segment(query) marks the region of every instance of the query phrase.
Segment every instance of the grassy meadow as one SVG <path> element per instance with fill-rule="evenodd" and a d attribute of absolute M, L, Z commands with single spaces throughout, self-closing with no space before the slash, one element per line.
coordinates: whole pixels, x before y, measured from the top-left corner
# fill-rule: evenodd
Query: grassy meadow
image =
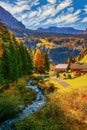
<path fill-rule="evenodd" d="M 62 80 L 70 85 L 69 87 L 73 88 L 74 87 L 78 87 L 82 86 L 83 87 L 87 86 L 87 74 L 84 75 L 73 79 L 68 79 L 64 80 Z"/>
<path fill-rule="evenodd" d="M 87 56 L 86 54 L 80 62 L 81 63 L 87 63 Z"/>

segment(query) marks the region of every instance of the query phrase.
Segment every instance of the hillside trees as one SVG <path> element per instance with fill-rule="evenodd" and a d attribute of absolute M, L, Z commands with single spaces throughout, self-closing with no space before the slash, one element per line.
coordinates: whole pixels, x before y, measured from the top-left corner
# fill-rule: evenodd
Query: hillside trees
<path fill-rule="evenodd" d="M 0 38 L 0 82 L 1 84 L 6 81 L 15 81 L 15 80 L 17 81 L 19 77 L 20 77 L 27 74 L 31 74 L 33 69 L 33 65 L 31 56 L 30 52 L 31 53 L 20 41 L 20 45 L 15 38 L 15 37 L 12 33 L 8 31 L 6 27 L 2 24 L 0 22 L 1 27 L 0 25 L 0 35 L 1 33 Z"/>
<path fill-rule="evenodd" d="M 5 83 L 14 81 L 18 81 L 18 78 L 23 76 L 26 75 L 32 74 L 32 73 L 34 69 L 34 67 L 37 72 L 44 72 L 49 70 L 49 59 L 47 54 L 45 53 L 43 54 L 38 48 L 35 52 L 35 55 L 34 55 L 32 50 L 23 45 L 23 44 L 20 39 L 15 38 L 15 36 L 9 31 L 8 30 L 1 22 L 0 25 L 0 84 L 4 84 Z M 34 62 L 34 66 L 33 65 Z"/>
<path fill-rule="evenodd" d="M 49 71 L 50 69 L 50 65 L 49 58 L 47 52 L 45 52 L 44 55 L 44 67 L 45 71 Z"/>
<path fill-rule="evenodd" d="M 23 45 L 22 43 L 20 47 L 20 52 L 21 56 L 20 56 L 22 64 L 21 68 L 22 66 L 22 74 L 26 75 L 27 74 L 31 74 L 33 69 L 33 64 L 31 54 L 32 52 L 30 50 L 26 50 L 28 49 L 24 46 Z"/>

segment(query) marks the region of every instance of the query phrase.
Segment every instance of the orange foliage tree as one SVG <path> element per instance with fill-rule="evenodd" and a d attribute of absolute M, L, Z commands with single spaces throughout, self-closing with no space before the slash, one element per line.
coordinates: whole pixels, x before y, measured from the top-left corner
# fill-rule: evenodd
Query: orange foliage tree
<path fill-rule="evenodd" d="M 44 58 L 40 50 L 38 49 L 37 49 L 35 54 L 34 57 L 34 66 L 37 72 L 38 71 L 39 72 L 43 72 L 44 70 Z"/>
<path fill-rule="evenodd" d="M 0 48 L 0 57 L 2 57 L 3 53 L 3 51 L 1 47 Z"/>

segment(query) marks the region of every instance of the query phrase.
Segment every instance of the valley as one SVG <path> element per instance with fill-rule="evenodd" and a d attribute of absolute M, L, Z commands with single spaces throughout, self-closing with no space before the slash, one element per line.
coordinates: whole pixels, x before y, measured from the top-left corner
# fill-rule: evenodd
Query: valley
<path fill-rule="evenodd" d="M 84 30 L 80 29 L 76 29 L 72 27 L 62 27 L 50 26 L 47 28 L 42 28 L 32 29 L 26 28 L 24 24 L 16 19 L 12 14 L 0 6 L 0 130 L 87 130 L 87 29 Z"/>
<path fill-rule="evenodd" d="M 75 57 L 79 54 L 82 49 L 86 46 L 87 39 L 84 37 L 82 38 L 78 36 L 79 37 L 74 37 L 73 35 L 71 36 L 65 36 L 67 37 L 62 36 L 58 37 L 60 36 L 55 36 L 41 37 L 37 37 L 31 36 L 33 37 L 28 37 L 26 36 L 23 40 L 23 41 L 27 48 L 28 47 L 29 47 L 33 49 L 34 50 L 36 48 L 40 49 L 43 53 L 44 52 L 46 51 L 49 55 L 49 57 L 53 64 L 62 63 L 66 62 L 70 57 L 74 58 Z M 61 57 L 62 55 L 62 59 Z"/>

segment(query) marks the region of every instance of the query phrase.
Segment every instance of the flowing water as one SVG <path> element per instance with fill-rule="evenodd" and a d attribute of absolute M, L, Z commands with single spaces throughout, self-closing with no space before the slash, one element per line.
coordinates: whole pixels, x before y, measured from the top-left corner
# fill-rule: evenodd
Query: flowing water
<path fill-rule="evenodd" d="M 15 116 L 15 118 L 6 120 L 5 122 L 1 123 L 0 128 L 0 130 L 14 130 L 13 126 L 11 125 L 16 121 L 18 121 L 23 119 L 31 114 L 35 112 L 41 108 L 45 105 L 45 99 L 44 95 L 43 95 L 41 90 L 36 86 L 32 86 L 31 84 L 32 80 L 28 80 L 30 81 L 28 82 L 26 87 L 29 88 L 30 88 L 36 91 L 37 92 L 37 96 L 35 101 L 33 101 L 31 105 L 26 106 L 23 111 Z"/>

